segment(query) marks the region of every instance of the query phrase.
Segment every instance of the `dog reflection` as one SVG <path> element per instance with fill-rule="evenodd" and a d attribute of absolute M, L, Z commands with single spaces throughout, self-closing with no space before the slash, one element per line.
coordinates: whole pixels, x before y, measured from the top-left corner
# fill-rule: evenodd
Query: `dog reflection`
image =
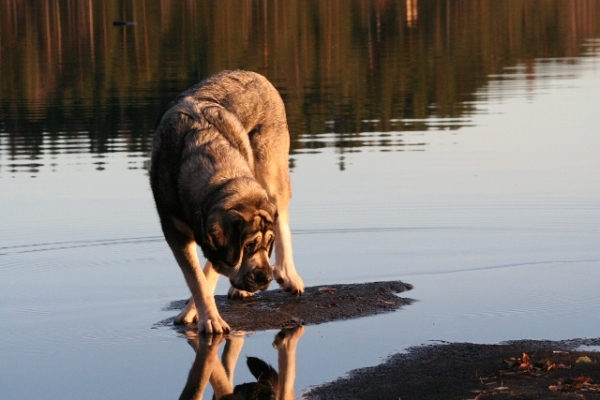
<path fill-rule="evenodd" d="M 250 371 L 257 381 L 233 386 L 234 372 L 244 341 L 243 336 L 205 336 L 190 332 L 186 334 L 189 343 L 196 352 L 196 356 L 180 399 L 201 399 L 207 384 L 211 384 L 217 400 L 289 400 L 294 399 L 294 388 L 296 361 L 296 350 L 298 341 L 304 332 L 304 326 L 281 330 L 275 337 L 273 344 L 278 353 L 278 372 L 272 367 L 260 359 L 253 357 L 247 357 L 247 365 Z M 218 357 L 219 348 L 224 341 L 225 345 L 221 362 Z"/>

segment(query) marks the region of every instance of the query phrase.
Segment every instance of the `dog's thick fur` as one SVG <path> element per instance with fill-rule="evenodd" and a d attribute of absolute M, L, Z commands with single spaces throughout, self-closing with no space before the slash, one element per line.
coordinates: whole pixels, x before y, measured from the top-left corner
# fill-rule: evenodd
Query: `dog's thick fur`
<path fill-rule="evenodd" d="M 200 332 L 217 333 L 229 331 L 229 327 L 219 314 L 214 301 L 214 291 L 219 273 L 228 277 L 232 286 L 230 296 L 243 296 L 268 287 L 273 275 L 283 289 L 293 294 L 302 294 L 304 286 L 294 267 L 288 211 L 291 189 L 288 166 L 289 135 L 283 102 L 276 89 L 262 75 L 244 71 L 226 71 L 215 75 L 188 89 L 175 99 L 160 121 L 155 131 L 150 172 L 151 185 L 164 236 L 181 268 L 192 295 L 185 310 L 176 318 L 176 323 L 190 323 L 197 319 Z M 196 243 L 200 246 L 207 261 L 202 271 L 196 251 Z M 275 266 L 271 268 L 269 258 L 273 245 L 275 249 Z"/>

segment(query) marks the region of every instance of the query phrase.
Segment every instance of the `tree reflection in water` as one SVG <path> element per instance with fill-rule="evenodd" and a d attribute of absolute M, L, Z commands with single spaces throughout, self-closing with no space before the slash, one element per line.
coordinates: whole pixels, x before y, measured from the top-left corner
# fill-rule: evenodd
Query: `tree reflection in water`
<path fill-rule="evenodd" d="M 127 152 L 135 161 L 131 168 L 145 168 L 155 121 L 175 95 L 199 80 L 220 70 L 241 68 L 260 72 L 276 85 L 285 100 L 292 137 L 292 151 L 319 151 L 320 147 L 337 147 L 342 164 L 345 152 L 358 151 L 370 143 L 361 133 L 400 132 L 433 129 L 459 129 L 474 111 L 474 93 L 488 82 L 490 75 L 524 62 L 533 67 L 533 59 L 580 56 L 582 40 L 600 36 L 600 3 L 591 0 L 573 2 L 534 0 L 499 2 L 494 0 L 470 1 L 404 0 L 377 1 L 364 0 L 307 2 L 303 0 L 158 2 L 150 0 L 89 2 L 85 1 L 50 2 L 43 0 L 14 0 L 0 3 L 0 160 L 0 171 L 36 173 L 50 164 L 60 164 L 60 154 L 83 153 L 101 157 L 112 152 Z M 383 136 L 377 146 L 393 148 L 407 144 L 402 140 L 387 141 Z M 132 21 L 136 24 L 113 26 L 113 21 Z M 109 160 L 101 159 L 97 169 L 102 170 Z"/>

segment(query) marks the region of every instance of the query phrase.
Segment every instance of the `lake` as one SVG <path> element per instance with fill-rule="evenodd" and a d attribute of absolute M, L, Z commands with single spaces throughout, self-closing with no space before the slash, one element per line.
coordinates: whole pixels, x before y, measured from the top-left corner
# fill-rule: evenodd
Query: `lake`
<path fill-rule="evenodd" d="M 307 327 L 298 345 L 296 395 L 357 368 L 379 364 L 388 356 L 413 346 L 448 341 L 488 343 L 520 339 L 565 339 L 600 336 L 600 117 L 600 1 L 363 1 L 188 1 L 11 1 L 0 4 L 0 397 L 14 399 L 178 398 L 184 388 L 195 354 L 185 338 L 170 327 L 155 324 L 175 314 L 163 308 L 190 295 L 161 232 L 147 179 L 153 127 L 173 97 L 194 83 L 220 70 L 241 68 L 261 72 L 278 88 L 285 102 L 292 139 L 290 161 L 293 191 L 290 213 L 296 265 L 307 286 L 399 280 L 413 284 L 415 289 L 402 295 L 418 301 L 390 314 Z M 276 331 L 247 333 L 242 353 L 277 365 L 277 354 L 271 346 Z M 253 380 L 241 361 L 235 372 L 236 384 Z M 225 294 L 229 284 L 221 277 L 216 293 Z"/>

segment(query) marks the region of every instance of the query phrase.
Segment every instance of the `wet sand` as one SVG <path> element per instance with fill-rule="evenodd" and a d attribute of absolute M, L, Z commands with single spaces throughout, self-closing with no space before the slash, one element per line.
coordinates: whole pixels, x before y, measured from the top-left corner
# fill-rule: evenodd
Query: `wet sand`
<path fill-rule="evenodd" d="M 467 343 L 451 343 L 411 348 L 407 354 L 392 355 L 383 365 L 351 371 L 348 376 L 315 388 L 303 396 L 308 399 L 378 399 L 382 400 L 495 399 L 600 399 L 600 353 L 589 351 L 574 351 L 582 345 L 600 346 L 600 339 L 577 339 L 566 341 L 518 341 L 495 345 L 482 345 Z M 522 362 L 526 353 L 532 362 Z"/>

